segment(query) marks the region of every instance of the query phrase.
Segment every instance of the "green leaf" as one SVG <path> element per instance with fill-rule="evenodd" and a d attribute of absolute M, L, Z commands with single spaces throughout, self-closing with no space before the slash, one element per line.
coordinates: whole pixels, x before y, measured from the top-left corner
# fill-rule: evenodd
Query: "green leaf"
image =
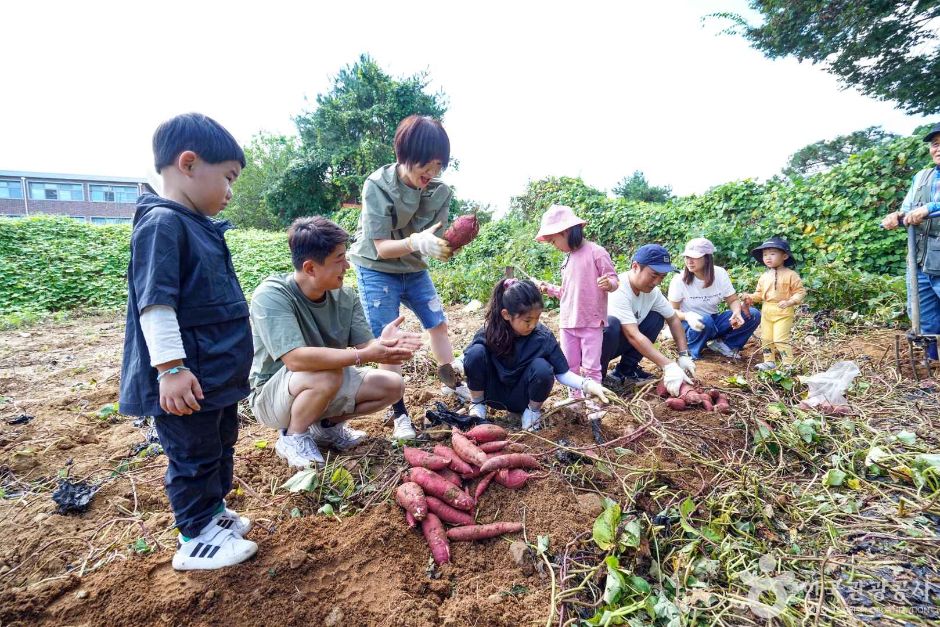
<path fill-rule="evenodd" d="M 334 515 L 334 508 L 330 503 L 326 503 L 320 507 L 317 511 L 318 514 L 330 515 Z"/>
<path fill-rule="evenodd" d="M 622 551 L 623 550 L 630 547 L 635 548 L 639 546 L 641 541 L 642 531 L 640 523 L 638 519 L 633 519 L 625 525 L 619 539 L 619 543 Z"/>
<path fill-rule="evenodd" d="M 355 489 L 355 480 L 350 472 L 342 466 L 337 466 L 332 473 L 330 479 L 331 484 L 341 491 L 341 492 L 344 497 L 348 497 Z"/>
<path fill-rule="evenodd" d="M 593 541 L 603 550 L 609 550 L 615 546 L 616 530 L 620 523 L 621 515 L 621 509 L 619 504 L 615 503 L 608 507 L 598 516 L 593 525 Z"/>
<path fill-rule="evenodd" d="M 606 604 L 615 604 L 619 599 L 625 586 L 624 576 L 619 570 L 619 563 L 616 557 L 610 556 L 605 559 L 607 567 L 607 574 L 603 599 Z"/>
<path fill-rule="evenodd" d="M 293 493 L 304 491 L 310 491 L 316 488 L 318 484 L 318 470 L 315 468 L 309 468 L 297 472 L 282 485 L 280 489 L 286 489 Z"/>
<path fill-rule="evenodd" d="M 834 468 L 829 470 L 824 476 L 823 481 L 823 485 L 832 487 L 841 486 L 846 478 L 846 473 L 838 468 Z"/>
<path fill-rule="evenodd" d="M 537 537 L 536 550 L 538 555 L 545 554 L 549 550 L 550 540 L 550 535 L 539 535 Z"/>
<path fill-rule="evenodd" d="M 907 445 L 910 446 L 914 444 L 916 440 L 916 434 L 910 431 L 902 430 L 896 436 L 898 440 Z"/>

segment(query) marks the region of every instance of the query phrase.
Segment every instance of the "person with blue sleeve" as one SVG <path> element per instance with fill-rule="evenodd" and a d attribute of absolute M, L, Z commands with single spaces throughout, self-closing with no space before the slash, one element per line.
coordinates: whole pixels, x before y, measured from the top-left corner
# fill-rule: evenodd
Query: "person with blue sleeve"
<path fill-rule="evenodd" d="M 232 197 L 231 187 L 245 165 L 245 155 L 231 133 L 206 115 L 192 113 L 177 116 L 158 126 L 153 138 L 155 167 L 163 182 L 163 197 L 145 193 L 138 200 L 131 233 L 126 326 L 120 385 L 119 411 L 125 415 L 152 416 L 168 462 L 165 485 L 179 532 L 178 547 L 171 563 L 176 570 L 215 569 L 240 563 L 257 553 L 257 544 L 244 538 L 252 522 L 227 508 L 224 498 L 231 489 L 238 428 L 237 403 L 249 394 L 248 377 L 253 355 L 248 306 L 237 277 L 224 236 L 229 223 L 211 219 L 223 210 Z"/>
<path fill-rule="evenodd" d="M 917 232 L 917 246 L 915 259 L 917 264 L 917 290 L 919 295 L 921 330 L 924 335 L 940 334 L 940 218 L 940 150 L 940 124 L 936 124 L 924 138 L 929 147 L 929 152 L 935 165 L 920 171 L 914 175 L 911 186 L 902 204 L 900 211 L 890 213 L 882 219 L 881 226 L 886 229 L 894 229 L 901 225 L 915 227 Z M 932 360 L 938 360 L 937 342 L 931 342 L 927 349 L 927 357 Z M 914 289 L 908 277 L 908 291 Z"/>

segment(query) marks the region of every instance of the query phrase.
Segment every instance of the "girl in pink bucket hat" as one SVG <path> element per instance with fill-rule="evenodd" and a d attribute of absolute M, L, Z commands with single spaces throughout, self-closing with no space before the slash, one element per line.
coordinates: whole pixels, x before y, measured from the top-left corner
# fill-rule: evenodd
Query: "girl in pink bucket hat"
<path fill-rule="evenodd" d="M 601 383 L 601 352 L 604 328 L 607 324 L 607 294 L 616 290 L 619 286 L 616 270 L 609 254 L 603 247 L 584 238 L 584 227 L 586 221 L 578 217 L 569 206 L 553 205 L 543 214 L 536 240 L 550 244 L 566 255 L 562 267 L 562 285 L 558 286 L 545 282 L 537 283 L 541 292 L 560 299 L 560 344 L 572 372 Z M 604 413 L 591 400 L 587 405 L 592 411 L 589 417 L 593 420 L 600 420 Z M 579 392 L 571 392 L 578 398 Z"/>

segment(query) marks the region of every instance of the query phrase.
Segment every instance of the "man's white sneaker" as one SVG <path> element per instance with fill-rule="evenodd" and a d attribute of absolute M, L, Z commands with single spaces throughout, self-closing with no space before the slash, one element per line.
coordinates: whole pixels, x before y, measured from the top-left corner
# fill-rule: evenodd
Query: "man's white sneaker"
<path fill-rule="evenodd" d="M 399 440 L 412 440 L 417 437 L 417 433 L 413 425 L 410 417 L 406 414 L 401 414 L 393 420 L 394 427 L 392 434 L 392 439 Z"/>
<path fill-rule="evenodd" d="M 760 371 L 770 371 L 776 369 L 776 363 L 772 361 L 767 362 L 763 362 L 755 366 L 756 369 Z"/>
<path fill-rule="evenodd" d="M 368 434 L 363 431 L 354 429 L 345 422 L 341 423 L 328 428 L 322 426 L 318 423 L 314 423 L 308 430 L 318 445 L 329 446 L 339 451 L 345 451 L 354 447 L 367 438 Z"/>
<path fill-rule="evenodd" d="M 465 384 L 461 384 L 454 388 L 443 385 L 441 387 L 441 394 L 446 397 L 456 395 L 458 399 L 465 403 L 471 402 L 471 396 L 469 388 Z"/>
<path fill-rule="evenodd" d="M 172 559 L 172 567 L 177 570 L 208 570 L 221 568 L 241 563 L 254 555 L 257 551 L 257 544 L 252 541 L 243 539 L 230 529 L 221 528 L 214 519 L 199 535 L 184 542 L 180 539 L 178 548 Z"/>
<path fill-rule="evenodd" d="M 537 431 L 541 429 L 541 411 L 536 411 L 529 408 L 526 408 L 522 415 L 521 420 L 522 429 L 526 431 Z"/>
<path fill-rule="evenodd" d="M 318 449 L 316 442 L 308 431 L 300 434 L 288 434 L 283 429 L 276 443 L 275 448 L 277 455 L 287 460 L 289 467 L 306 468 L 313 464 L 324 465 L 324 459 Z"/>
<path fill-rule="evenodd" d="M 252 527 L 252 522 L 247 517 L 241 516 L 229 508 L 225 507 L 225 509 L 213 518 L 214 522 L 219 526 L 225 529 L 229 529 L 239 536 L 243 537 L 249 532 Z"/>

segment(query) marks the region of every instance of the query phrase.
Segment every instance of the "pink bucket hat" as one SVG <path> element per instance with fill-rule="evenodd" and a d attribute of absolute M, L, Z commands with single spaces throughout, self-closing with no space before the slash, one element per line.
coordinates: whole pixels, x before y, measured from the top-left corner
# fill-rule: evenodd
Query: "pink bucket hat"
<path fill-rule="evenodd" d="M 559 233 L 573 226 L 586 224 L 586 221 L 576 216 L 572 208 L 561 205 L 551 205 L 542 216 L 540 228 L 536 236 L 536 240 L 540 242 L 546 241 L 546 236 Z"/>
<path fill-rule="evenodd" d="M 685 257 L 696 258 L 700 258 L 708 254 L 714 254 L 716 249 L 712 242 L 706 238 L 695 238 L 688 242 L 682 254 Z"/>

